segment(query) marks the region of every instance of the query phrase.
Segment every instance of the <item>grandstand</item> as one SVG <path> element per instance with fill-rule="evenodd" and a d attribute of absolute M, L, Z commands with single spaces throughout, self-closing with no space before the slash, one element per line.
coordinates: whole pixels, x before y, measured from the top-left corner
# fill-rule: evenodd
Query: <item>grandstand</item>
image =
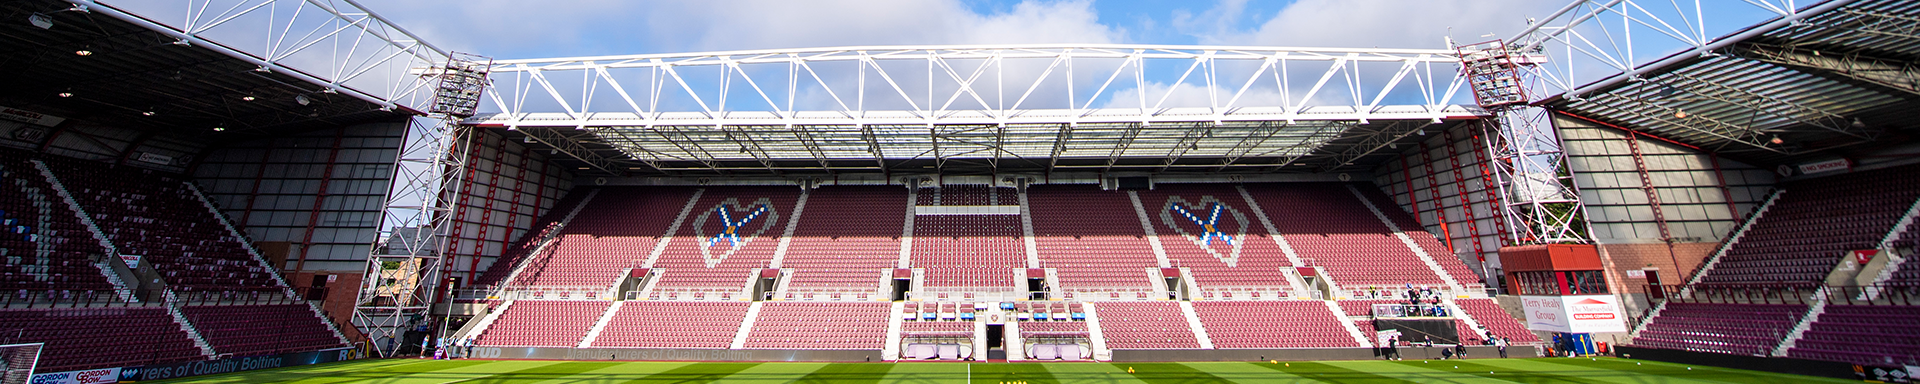
<path fill-rule="evenodd" d="M 1920 156 L 1913 37 L 1873 29 L 1920 19 L 1920 6 L 1895 0 L 1832 0 L 1791 8 L 1714 38 L 1703 29 L 1674 55 L 1618 65 L 1603 76 L 1546 77 L 1597 54 L 1562 34 L 1609 26 L 1579 15 L 1623 12 L 1612 5 L 1582 0 L 1511 38 L 1438 50 L 1118 45 L 854 47 L 502 60 L 442 50 L 354 3 L 288 2 L 302 13 L 234 11 L 285 31 L 338 22 L 342 32 L 267 44 L 241 37 L 257 28 L 142 1 L 25 0 L 0 5 L 7 26 L 0 49 L 43 58 L 0 62 L 0 292 L 0 344 L 45 343 L 38 372 L 156 367 L 266 356 L 401 357 L 470 342 L 484 358 L 763 361 L 1154 361 L 1363 359 L 1426 339 L 1473 346 L 1476 359 L 1502 344 L 1519 355 L 1623 352 L 1657 359 L 1893 367 L 1920 365 Z M 1204 90 L 1234 97 L 1195 105 L 1114 98 L 1131 81 L 1185 81 L 1188 66 L 1206 70 Z M 1539 299 L 1564 307 L 1605 308 L 1559 320 L 1540 316 Z M 1299 99 L 1285 102 L 1240 100 L 1248 88 Z M 892 87 L 835 87 L 874 73 Z M 1049 81 L 1053 63 L 1095 68 Z M 732 83 L 680 75 L 714 68 Z M 370 48 L 326 51 L 362 39 Z"/>

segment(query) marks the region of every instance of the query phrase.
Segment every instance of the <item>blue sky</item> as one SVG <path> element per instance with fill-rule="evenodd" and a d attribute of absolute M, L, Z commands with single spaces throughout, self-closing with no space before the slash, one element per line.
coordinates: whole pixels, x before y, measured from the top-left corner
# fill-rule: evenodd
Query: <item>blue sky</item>
<path fill-rule="evenodd" d="M 1173 1 L 1119 0 L 727 0 L 405 0 L 361 3 L 445 49 L 509 59 L 871 45 L 949 45 L 960 44 L 1109 43 L 1364 48 L 1448 48 L 1446 36 L 1465 43 L 1508 37 L 1525 28 L 1529 18 L 1543 18 L 1568 3 L 1562 0 L 1215 0 Z M 1706 38 L 1716 37 L 1773 16 L 1740 0 L 1706 1 Z M 1205 91 L 1179 91 L 1176 72 L 1147 74 L 1152 89 L 1174 93 L 1186 104 L 1204 104 Z M 1634 44 L 1635 61 L 1642 63 L 1687 47 L 1670 40 L 1668 44 Z M 1619 72 L 1590 62 L 1571 68 L 1580 82 Z M 1691 7 L 1691 1 L 1667 2 L 1650 1 L 1635 13 L 1663 13 Z M 1620 31 L 1589 31 L 1581 37 L 1604 41 Z M 1411 94 L 1389 94 L 1389 103 L 1415 103 Z M 1362 82 L 1381 83 L 1389 72 L 1363 74 Z M 1101 96 L 1105 100 L 1128 90 L 1128 85 Z M 1659 37 L 1643 26 L 1635 36 Z M 1792 0 L 1752 0 L 1769 3 Z"/>
<path fill-rule="evenodd" d="M 811 1 L 771 0 L 661 1 L 579 0 L 415 0 L 400 2 L 365 2 L 369 7 L 447 49 L 478 52 L 500 58 L 521 58 L 858 45 L 1037 43 L 1127 43 L 1442 48 L 1445 42 L 1436 37 L 1450 32 L 1458 39 L 1471 39 L 1487 33 L 1511 34 L 1524 27 L 1526 17 L 1543 17 L 1564 3 L 1557 1 L 1523 0 L 1421 0 L 1158 1 L 1138 0 L 908 0 L 886 1 L 823 0 Z"/>

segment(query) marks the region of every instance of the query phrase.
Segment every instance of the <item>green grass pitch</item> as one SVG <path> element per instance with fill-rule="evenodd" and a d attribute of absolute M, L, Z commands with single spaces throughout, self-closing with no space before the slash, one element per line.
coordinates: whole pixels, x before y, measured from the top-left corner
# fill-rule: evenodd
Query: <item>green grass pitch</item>
<path fill-rule="evenodd" d="M 387 384 L 622 383 L 989 383 L 1497 383 L 1858 383 L 1854 381 L 1720 368 L 1607 358 L 1520 359 L 1284 362 L 1278 364 L 1246 362 L 1144 363 L 719 363 L 469 360 L 444 361 L 393 359 L 348 362 L 158 381 L 162 383 L 375 383 Z"/>

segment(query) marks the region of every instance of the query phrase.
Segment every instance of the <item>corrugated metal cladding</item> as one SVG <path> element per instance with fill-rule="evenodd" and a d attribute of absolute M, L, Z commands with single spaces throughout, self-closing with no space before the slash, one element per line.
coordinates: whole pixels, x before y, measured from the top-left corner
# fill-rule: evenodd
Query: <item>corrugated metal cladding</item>
<path fill-rule="evenodd" d="M 1471 266 L 1479 264 L 1475 252 L 1493 262 L 1487 268 L 1498 268 L 1496 254 L 1501 245 L 1498 203 L 1488 201 L 1498 195 L 1487 193 L 1488 184 L 1483 173 L 1492 170 L 1485 168 L 1489 161 L 1480 124 L 1459 124 L 1444 130 L 1432 129 L 1415 143 L 1398 144 L 1396 159 L 1385 161 L 1371 172 L 1376 176 L 1374 182 L 1404 210 L 1413 214 L 1423 228 L 1446 243 Z"/>
<path fill-rule="evenodd" d="M 551 154 L 544 150 L 537 150 L 520 141 L 508 140 L 495 132 L 476 129 L 467 175 L 462 181 L 462 196 L 455 202 L 462 207 L 455 213 L 448 253 L 452 258 L 446 275 L 470 281 L 474 275 L 488 268 L 510 243 L 520 240 L 542 215 L 548 213 L 556 202 L 573 188 L 573 173 L 551 160 Z"/>
<path fill-rule="evenodd" d="M 1722 158 L 1717 173 L 1712 155 L 1694 149 L 1642 136 L 1637 140 L 1645 167 L 1672 237 L 1681 243 L 1719 242 L 1759 203 L 1765 199 L 1775 181 L 1775 175 L 1769 170 Z M 1634 160 L 1627 132 L 1556 114 L 1553 122 L 1562 136 L 1564 147 L 1596 241 L 1603 244 L 1660 243 L 1662 238 L 1647 194 L 1642 187 L 1641 170 Z"/>
<path fill-rule="evenodd" d="M 175 173 L 183 172 L 193 163 L 193 155 L 206 146 L 194 137 L 180 137 L 156 135 L 144 131 L 72 120 L 68 120 L 66 127 L 59 128 L 31 125 L 9 121 L 0 121 L 0 146 L 36 151 L 45 143 L 47 154 L 60 156 L 122 164 Z M 143 157 L 142 154 L 161 155 Z"/>
<path fill-rule="evenodd" d="M 1765 37 L 1795 41 L 1801 44 L 1836 44 L 1868 50 L 1886 52 L 1896 52 L 1910 56 L 1920 52 L 1920 39 L 1916 39 L 1910 34 L 1893 33 L 1881 28 L 1855 28 L 1863 25 L 1885 20 L 1875 16 L 1892 15 L 1896 20 L 1920 13 L 1920 3 L 1909 0 L 1869 0 L 1855 2 L 1840 9 L 1813 16 L 1791 26 L 1767 33 Z"/>
<path fill-rule="evenodd" d="M 377 232 L 384 201 L 393 179 L 393 165 L 407 129 L 405 122 L 354 125 L 239 143 L 209 151 L 193 175 L 209 197 L 256 242 L 288 242 L 285 269 L 297 268 L 304 254 L 306 270 L 361 272 Z M 327 193 L 321 204 L 315 204 L 324 181 Z M 313 229 L 310 240 L 307 236 L 309 224 Z"/>

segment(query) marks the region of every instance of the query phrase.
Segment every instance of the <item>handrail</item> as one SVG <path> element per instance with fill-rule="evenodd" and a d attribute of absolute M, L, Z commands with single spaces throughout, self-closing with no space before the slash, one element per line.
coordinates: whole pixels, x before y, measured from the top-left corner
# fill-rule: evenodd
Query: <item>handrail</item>
<path fill-rule="evenodd" d="M 1828 305 L 1920 305 L 1920 282 L 1891 282 L 1861 285 L 1824 285 L 1812 282 L 1779 282 L 1775 283 L 1706 283 L 1687 285 L 1648 285 L 1648 292 L 1666 292 L 1665 302 L 1674 303 L 1759 304 L 1811 305 L 1821 301 L 1823 296 Z"/>

